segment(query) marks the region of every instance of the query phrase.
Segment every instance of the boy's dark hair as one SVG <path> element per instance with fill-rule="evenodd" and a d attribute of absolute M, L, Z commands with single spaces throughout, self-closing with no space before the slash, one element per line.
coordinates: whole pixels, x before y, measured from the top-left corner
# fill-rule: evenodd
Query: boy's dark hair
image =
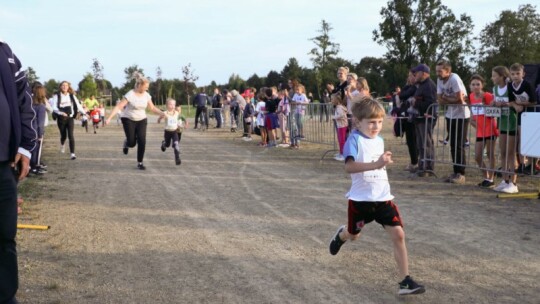
<path fill-rule="evenodd" d="M 477 80 L 481 82 L 483 84 L 485 84 L 485 80 L 482 76 L 478 74 L 473 74 L 475 75 L 472 75 L 469 82 L 472 82 L 473 80 Z"/>
<path fill-rule="evenodd" d="M 510 66 L 510 71 L 524 71 L 524 66 L 522 64 L 518 63 L 515 63 Z"/>
<path fill-rule="evenodd" d="M 265 90 L 265 94 L 267 98 L 271 98 L 273 94 L 273 92 L 272 88 L 266 88 Z"/>

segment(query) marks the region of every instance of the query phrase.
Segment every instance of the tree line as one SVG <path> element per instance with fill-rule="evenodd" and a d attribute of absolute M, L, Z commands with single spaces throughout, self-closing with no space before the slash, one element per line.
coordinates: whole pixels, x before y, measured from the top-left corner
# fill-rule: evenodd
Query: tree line
<path fill-rule="evenodd" d="M 408 70 L 419 63 L 425 63 L 433 67 L 438 60 L 445 58 L 452 63 L 453 71 L 460 75 L 462 79 L 468 79 L 473 73 L 479 73 L 489 80 L 492 67 L 499 65 L 508 66 L 516 62 L 524 64 L 531 63 L 540 63 L 540 16 L 536 11 L 536 6 L 529 4 L 519 5 L 516 11 L 505 10 L 500 13 L 496 20 L 486 25 L 477 37 L 473 36 L 474 25 L 471 17 L 466 14 L 456 15 L 440 0 L 396 0 L 388 2 L 379 12 L 383 19 L 372 33 L 372 40 L 386 48 L 386 53 L 379 57 L 363 57 L 357 61 L 340 57 L 340 44 L 332 40 L 331 33 L 333 28 L 326 20 L 322 20 L 315 36 L 309 39 L 315 45 L 307 53 L 311 59 L 312 67 L 301 67 L 295 57 L 289 59 L 281 71 L 272 70 L 262 76 L 255 74 L 244 80 L 235 72 L 229 77 L 228 82 L 219 84 L 214 81 L 206 85 L 209 94 L 215 87 L 242 90 L 252 87 L 277 86 L 293 78 L 306 86 L 306 92 L 311 92 L 315 99 L 319 99 L 327 83 L 335 83 L 337 67 L 348 66 L 351 72 L 366 78 L 374 95 L 384 95 L 405 82 Z M 136 70 L 152 80 L 149 90 L 156 104 L 163 104 L 167 97 L 172 97 L 184 104 L 197 88 L 194 82 L 198 79 L 189 63 L 181 68 L 181 78 L 165 79 L 161 78 L 161 68 L 157 66 L 154 77 L 147 74 L 136 64 L 125 68 L 125 83 L 120 87 L 114 87 L 104 76 L 104 69 L 97 59 L 93 59 L 91 72 L 86 73 L 78 85 L 78 94 L 84 97 L 92 95 L 103 96 L 115 101 L 133 87 L 134 82 L 132 75 Z M 58 81 L 51 79 L 43 82 L 49 93 L 58 90 Z M 30 80 L 38 80 L 36 73 L 31 67 L 27 70 Z"/>

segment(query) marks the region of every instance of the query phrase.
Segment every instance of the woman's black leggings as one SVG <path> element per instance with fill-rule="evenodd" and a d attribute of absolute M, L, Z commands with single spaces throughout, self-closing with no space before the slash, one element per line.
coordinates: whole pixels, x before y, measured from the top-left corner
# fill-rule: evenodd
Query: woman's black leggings
<path fill-rule="evenodd" d="M 70 153 L 75 153 L 75 149 L 74 128 L 74 118 L 68 117 L 70 118 L 59 116 L 57 119 L 57 124 L 60 132 L 61 138 L 60 137 L 61 143 L 61 145 L 64 145 L 66 138 L 69 138 L 69 145 Z"/>
<path fill-rule="evenodd" d="M 147 120 L 146 118 L 142 120 L 138 121 L 133 121 L 127 118 L 121 118 L 124 130 L 126 136 L 127 146 L 131 148 L 135 147 L 137 144 L 137 162 L 143 162 L 144 155 L 145 151 L 146 140 Z"/>

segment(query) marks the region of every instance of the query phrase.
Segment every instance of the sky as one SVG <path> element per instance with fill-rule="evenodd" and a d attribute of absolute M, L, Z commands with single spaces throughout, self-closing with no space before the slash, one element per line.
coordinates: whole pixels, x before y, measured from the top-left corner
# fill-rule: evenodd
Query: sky
<path fill-rule="evenodd" d="M 126 81 L 124 69 L 137 64 L 147 77 L 156 78 L 156 71 L 159 66 L 165 79 L 182 78 L 181 68 L 189 63 L 199 78 L 196 82 L 197 86 L 208 85 L 212 81 L 222 84 L 226 83 L 233 72 L 246 80 L 255 73 L 260 76 L 266 76 L 270 70 L 281 71 L 291 57 L 295 57 L 301 66 L 313 67 L 308 53 L 314 46 L 310 38 L 317 36 L 323 18 L 334 28 L 330 33 L 332 41 L 341 44 L 339 56 L 356 63 L 366 56 L 380 57 L 387 51 L 372 40 L 372 33 L 381 21 L 380 10 L 388 2 L 383 0 L 339 0 L 331 1 L 309 0 L 229 0 L 223 1 L 191 0 L 108 0 L 76 1 L 72 0 L 0 0 L 0 39 L 8 43 L 25 67 L 32 67 L 42 82 L 51 79 L 59 81 L 66 80 L 76 85 L 86 73 L 91 72 L 93 59 L 97 58 L 102 65 L 105 78 L 112 82 L 113 86 L 120 86 Z M 475 36 L 488 24 L 495 21 L 502 10 L 516 11 L 519 5 L 527 3 L 504 0 L 442 0 L 456 16 L 466 13 L 473 19 Z"/>

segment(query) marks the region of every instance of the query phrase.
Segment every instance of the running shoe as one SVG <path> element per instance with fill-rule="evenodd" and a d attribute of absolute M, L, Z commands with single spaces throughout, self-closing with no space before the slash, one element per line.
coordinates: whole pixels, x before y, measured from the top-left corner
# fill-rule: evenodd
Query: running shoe
<path fill-rule="evenodd" d="M 336 255 L 339 251 L 341 247 L 345 242 L 339 237 L 339 234 L 344 230 L 346 226 L 345 225 L 341 225 L 343 226 L 340 226 L 331 240 L 329 247 L 329 250 L 331 255 Z"/>
<path fill-rule="evenodd" d="M 490 188 L 494 187 L 494 182 L 492 181 L 487 180 L 483 180 L 482 182 L 478 184 L 479 187 L 486 188 Z"/>
<path fill-rule="evenodd" d="M 71 160 L 75 160 L 77 158 L 75 154 L 73 153 L 71 153 Z"/>
<path fill-rule="evenodd" d="M 161 146 L 161 151 L 164 152 L 166 151 L 166 148 L 165 141 L 162 141 Z"/>
<path fill-rule="evenodd" d="M 502 189 L 506 187 L 507 184 L 505 180 L 502 180 L 501 183 L 494 188 L 493 189 L 494 191 L 501 192 Z"/>
<path fill-rule="evenodd" d="M 425 292 L 425 287 L 415 282 L 410 276 L 406 276 L 404 280 L 399 283 L 399 288 L 398 295 L 420 294 Z"/>
<path fill-rule="evenodd" d="M 141 163 L 138 163 L 137 168 L 140 170 L 144 170 L 147 168 L 143 165 L 142 161 Z"/>
<path fill-rule="evenodd" d="M 123 152 L 126 156 L 128 153 L 128 149 L 127 140 L 125 140 L 123 146 Z"/>
<path fill-rule="evenodd" d="M 500 190 L 500 192 L 512 194 L 518 193 L 519 191 L 517 185 L 516 186 L 513 182 L 509 182 L 511 183 L 506 184 L 506 186 Z"/>

